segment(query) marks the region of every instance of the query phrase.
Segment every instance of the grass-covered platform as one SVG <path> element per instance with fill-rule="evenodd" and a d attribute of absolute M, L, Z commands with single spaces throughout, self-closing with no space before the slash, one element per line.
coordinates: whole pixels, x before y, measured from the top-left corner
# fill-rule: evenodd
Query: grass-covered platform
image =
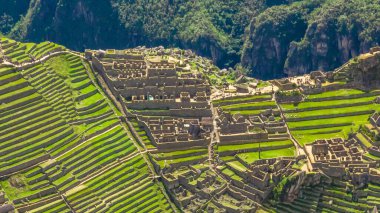
<path fill-rule="evenodd" d="M 365 92 L 360 90 L 352 89 L 343 89 L 341 90 L 333 91 L 307 96 L 304 102 L 293 104 L 280 104 L 286 118 L 289 129 L 293 135 L 302 145 L 313 142 L 317 139 L 340 137 L 346 138 L 349 133 L 357 131 L 360 125 L 367 123 L 370 115 L 374 112 L 380 110 L 380 105 L 373 102 L 378 95 L 380 95 L 380 91 Z"/>

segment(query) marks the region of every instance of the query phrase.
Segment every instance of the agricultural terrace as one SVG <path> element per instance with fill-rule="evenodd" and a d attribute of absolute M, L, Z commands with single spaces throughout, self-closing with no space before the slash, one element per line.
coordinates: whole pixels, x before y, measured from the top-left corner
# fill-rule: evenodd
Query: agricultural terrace
<path fill-rule="evenodd" d="M 379 132 L 377 124 L 378 116 L 378 112 L 377 112 L 373 114 L 372 114 L 370 118 L 369 122 L 359 127 L 359 131 L 356 133 L 354 137 L 361 143 L 363 149 L 367 151 L 368 152 L 364 154 L 364 158 L 368 160 L 379 161 L 380 161 L 380 153 L 377 148 L 380 142 L 379 139 Z"/>
<path fill-rule="evenodd" d="M 379 192 L 380 194 L 380 186 L 375 184 L 370 183 L 365 189 L 358 190 L 356 194 L 363 194 L 360 196 L 355 196 L 352 192 L 353 186 L 347 182 L 343 182 L 343 185 L 337 185 L 333 184 L 329 185 L 320 185 L 313 187 L 306 187 L 300 190 L 302 195 L 290 203 L 281 202 L 275 205 L 267 204 L 264 205 L 264 209 L 269 212 L 286 212 L 290 213 L 297 212 L 307 212 L 311 211 L 316 212 L 347 212 L 351 213 L 371 211 L 376 206 L 380 206 Z"/>
<path fill-rule="evenodd" d="M 151 154 L 154 163 L 158 165 L 159 165 L 160 169 L 162 169 L 167 168 L 171 166 L 178 167 L 182 165 L 187 165 L 194 164 L 200 162 L 206 161 L 208 158 L 208 152 L 207 147 L 195 147 L 190 149 L 167 152 L 162 152 L 154 154 Z"/>
<path fill-rule="evenodd" d="M 216 106 L 222 106 L 236 104 L 248 103 L 253 102 L 268 101 L 272 100 L 272 95 L 268 94 L 264 94 L 262 95 L 254 95 L 242 96 L 238 96 L 226 97 L 221 99 L 213 100 L 213 104 Z"/>
<path fill-rule="evenodd" d="M 5 192 L 5 198 L 9 200 L 19 212 L 86 212 L 90 211 L 119 212 L 169 212 L 173 210 L 162 186 L 153 180 L 154 172 L 146 162 L 147 158 L 140 154 L 135 142 L 117 116 L 120 114 L 100 89 L 89 65 L 76 55 L 67 53 L 50 57 L 43 63 L 36 62 L 24 68 L 15 68 L 11 65 L 0 65 L 0 175 L 2 179 L 0 183 L 1 190 Z M 46 52 L 41 47 L 46 45 L 42 44 L 33 48 L 37 57 Z"/>
<path fill-rule="evenodd" d="M 347 138 L 348 134 L 357 131 L 360 125 L 367 123 L 369 116 L 374 112 L 380 110 L 380 105 L 374 102 L 375 98 L 380 94 L 380 91 L 376 91 L 366 92 L 354 89 L 343 89 L 341 90 L 333 91 L 307 96 L 303 102 L 295 104 L 281 104 L 288 126 L 293 136 L 303 145 L 313 142 L 317 139 L 340 137 Z"/>
<path fill-rule="evenodd" d="M 263 193 L 271 187 L 269 182 L 267 186 L 266 180 L 262 180 L 262 185 L 249 179 L 256 178 L 251 166 L 257 161 L 262 160 L 279 158 L 284 157 L 293 157 L 297 155 L 295 147 L 288 134 L 286 127 L 276 104 L 272 99 L 271 95 L 253 95 L 241 97 L 237 96 L 233 98 L 227 98 L 223 100 L 213 101 L 214 106 L 220 106 L 223 112 L 229 112 L 233 117 L 242 116 L 245 118 L 238 121 L 230 121 L 229 125 L 232 129 L 234 125 L 241 125 L 243 121 L 249 124 L 249 132 L 237 132 L 229 133 L 237 139 L 234 141 L 226 141 L 216 145 L 216 154 L 221 163 L 218 169 L 227 180 L 232 181 L 233 185 L 244 188 L 248 187 L 252 191 L 258 190 Z M 252 140 L 247 140 L 245 135 L 251 134 L 256 133 L 267 134 L 267 137 L 257 139 L 252 136 Z M 222 136 L 228 137 L 228 132 L 225 132 Z M 217 115 L 225 117 L 227 114 Z M 221 128 L 226 124 L 222 124 Z M 262 179 L 262 175 L 258 175 Z M 221 131 L 228 131 L 228 129 Z M 266 195 L 259 195 L 264 197 Z"/>
<path fill-rule="evenodd" d="M 149 155 L 154 165 L 157 165 L 157 170 L 162 170 L 166 168 L 174 167 L 178 167 L 182 165 L 189 165 L 193 164 L 207 160 L 208 156 L 208 152 L 207 147 L 199 147 L 189 148 L 182 150 L 168 150 L 164 152 L 159 152 L 153 144 L 151 140 L 148 136 L 146 131 L 139 125 L 135 119 L 131 119 L 131 123 L 134 129 L 135 130 L 131 130 L 137 132 L 137 136 L 146 148 L 150 151 Z"/>
<path fill-rule="evenodd" d="M 21 43 L 7 38 L 1 37 L 0 40 L 0 50 L 6 60 L 12 63 L 16 64 L 20 64 L 37 60 L 51 53 L 64 50 L 65 49 L 63 46 L 50 42 L 43 42 L 38 44 L 32 43 Z"/>
<path fill-rule="evenodd" d="M 240 153 L 244 153 L 244 158 L 254 161 L 254 159 L 258 159 L 258 153 L 259 149 L 263 153 L 262 158 L 271 158 L 276 154 L 270 154 L 279 151 L 285 156 L 295 156 L 293 144 L 290 140 L 288 135 L 286 132 L 281 133 L 275 132 L 268 135 L 269 139 L 267 141 L 253 142 L 254 141 L 228 145 L 219 145 L 217 150 L 220 156 L 227 161 L 232 160 Z M 254 116 L 262 116 L 262 118 L 273 116 L 274 120 L 264 120 L 264 123 L 271 124 L 275 124 L 283 120 L 278 112 L 278 108 L 275 102 L 269 94 L 265 94 L 263 95 L 254 95 L 241 97 L 237 96 L 233 98 L 228 98 L 221 100 L 217 100 L 213 101 L 214 106 L 220 105 L 223 110 L 231 113 L 232 114 L 240 114 L 247 118 Z M 272 110 L 272 113 L 265 113 L 269 110 Z M 279 157 L 282 155 L 276 155 Z"/>

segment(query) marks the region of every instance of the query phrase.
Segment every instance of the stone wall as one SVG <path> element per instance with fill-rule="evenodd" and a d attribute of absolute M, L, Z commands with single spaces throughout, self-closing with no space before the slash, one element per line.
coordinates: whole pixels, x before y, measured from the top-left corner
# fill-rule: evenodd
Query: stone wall
<path fill-rule="evenodd" d="M 2 213 L 6 213 L 10 212 L 8 213 L 14 212 L 14 206 L 10 204 L 3 204 L 5 205 L 0 205 L 0 212 Z"/>
<path fill-rule="evenodd" d="M 61 199 L 61 197 L 57 195 L 58 196 L 53 197 L 49 199 L 45 199 L 36 203 L 21 205 L 23 206 L 17 206 L 17 210 L 20 212 L 26 212 L 40 207 L 47 204 L 52 203 L 56 201 Z M 1 213 L 1 209 L 0 211 Z"/>
<path fill-rule="evenodd" d="M 169 99 L 163 99 L 165 100 L 160 100 L 140 101 L 135 101 L 127 102 L 127 107 L 131 109 L 143 110 L 144 109 L 194 109 L 205 109 L 203 108 L 209 109 L 210 107 L 206 101 L 204 102 L 176 102 L 175 100 Z M 198 116 L 193 116 L 196 117 Z"/>
<path fill-rule="evenodd" d="M 184 117 L 211 117 L 212 115 L 212 113 L 210 109 L 170 109 L 168 110 L 147 110 L 136 112 L 136 114 L 144 116 L 165 116 Z"/>
<path fill-rule="evenodd" d="M 314 102 L 323 101 L 336 100 L 340 100 L 347 99 L 347 96 L 334 96 L 336 97 L 331 97 L 317 98 L 313 98 L 312 101 Z M 360 98 L 364 97 L 368 97 L 378 95 L 380 95 L 380 91 L 373 91 L 375 92 L 359 94 L 350 95 L 349 98 L 352 99 Z M 307 100 L 309 99 L 305 99 L 305 102 L 309 101 Z"/>
<path fill-rule="evenodd" d="M 234 155 L 239 153 L 252 152 L 258 152 L 259 150 L 263 151 L 274 150 L 280 149 L 287 148 L 294 146 L 293 144 L 285 144 L 287 145 L 283 145 L 272 147 L 251 148 L 242 150 L 233 150 L 221 152 L 218 154 L 222 157 L 225 156 L 229 156 Z"/>
<path fill-rule="evenodd" d="M 343 113 L 334 115 L 334 114 L 321 115 L 317 116 L 311 116 L 295 118 L 285 118 L 287 122 L 301 121 L 312 120 L 322 119 L 329 118 L 345 117 L 348 116 L 362 115 L 371 114 L 375 111 L 373 110 L 365 110 L 367 111 L 353 112 Z"/>
<path fill-rule="evenodd" d="M 213 105 L 216 107 L 230 105 L 235 103 L 237 103 L 232 100 L 236 98 L 238 98 L 234 96 L 232 97 L 226 97 L 220 100 L 226 100 L 226 101 L 219 103 L 213 102 Z M 253 102 L 257 102 L 268 101 L 272 100 L 271 96 L 270 98 L 259 98 L 251 100 L 247 100 L 239 101 L 238 103 L 240 104 Z M 250 97 L 253 95 L 249 95 L 245 96 L 238 96 L 239 99 L 240 98 Z M 227 101 L 230 100 L 232 101 Z"/>
<path fill-rule="evenodd" d="M 223 134 L 216 133 L 219 134 L 220 142 L 220 144 L 239 144 L 249 142 L 255 142 L 268 141 L 268 134 L 267 132 L 263 133 L 250 133 L 246 132 L 248 133 L 238 134 L 227 134 L 223 135 Z"/>
<path fill-rule="evenodd" d="M 116 91 L 121 94 L 124 97 L 138 96 L 150 94 L 150 95 L 154 96 L 159 95 L 157 96 L 164 95 L 174 95 L 174 97 L 179 97 L 180 92 L 188 92 L 192 97 L 196 95 L 197 92 L 202 92 L 207 91 L 210 89 L 205 85 L 189 85 L 185 86 L 164 86 L 160 87 L 154 86 L 148 86 L 139 88 L 135 87 L 129 87 L 124 89 L 120 89 Z"/>
<path fill-rule="evenodd" d="M 0 171 L 0 177 L 3 176 L 8 176 L 13 173 L 16 172 L 17 172 L 32 166 L 44 161 L 50 159 L 50 155 L 46 154 L 42 156 L 31 160 L 21 164 L 7 169 L 2 171 Z"/>
<path fill-rule="evenodd" d="M 378 149 L 373 148 L 375 147 L 369 147 L 371 148 L 367 148 L 369 149 L 367 150 L 370 154 L 375 156 L 380 157 L 380 150 Z"/>

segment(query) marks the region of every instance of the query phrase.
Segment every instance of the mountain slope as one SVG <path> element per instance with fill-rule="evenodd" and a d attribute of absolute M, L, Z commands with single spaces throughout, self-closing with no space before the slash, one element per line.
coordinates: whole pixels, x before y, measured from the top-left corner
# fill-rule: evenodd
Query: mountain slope
<path fill-rule="evenodd" d="M 225 67 L 234 66 L 239 63 L 248 68 L 253 76 L 265 79 L 307 73 L 314 70 L 331 70 L 346 62 L 350 58 L 367 51 L 380 43 L 380 29 L 378 28 L 380 20 L 380 3 L 376 0 L 316 0 L 279 0 L 275 1 L 263 0 L 226 1 L 206 0 L 199 1 L 179 0 L 161 0 L 153 2 L 146 0 L 129 1 L 125 0 L 104 0 L 100 1 L 78 0 L 59 0 L 43 1 L 39 0 L 21 1 L 12 1 L 0 0 L 0 4 L 5 6 L 0 11 L 1 33 L 20 40 L 38 42 L 49 40 L 59 43 L 76 50 L 107 48 L 121 49 L 140 45 L 151 46 L 175 46 L 192 49 L 199 55 L 211 57 L 217 65 Z"/>

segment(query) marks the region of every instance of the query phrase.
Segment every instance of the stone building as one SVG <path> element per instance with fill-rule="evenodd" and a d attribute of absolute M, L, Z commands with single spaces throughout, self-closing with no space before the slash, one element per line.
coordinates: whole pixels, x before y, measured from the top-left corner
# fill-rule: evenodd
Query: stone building
<path fill-rule="evenodd" d="M 343 180 L 351 180 L 352 183 L 356 185 L 363 184 L 367 183 L 370 179 L 369 177 L 371 169 L 376 167 L 376 162 L 372 161 L 368 161 L 363 158 L 363 152 L 360 147 L 359 143 L 355 139 L 345 140 L 341 138 L 335 138 L 331 139 L 317 140 L 311 144 L 306 145 L 306 151 L 311 163 L 314 170 L 319 170 L 331 177 L 336 178 Z"/>
<path fill-rule="evenodd" d="M 141 47 L 125 51 L 123 50 L 114 50 L 98 51 L 86 53 L 86 57 L 91 59 L 93 65 L 103 78 L 114 95 L 122 104 L 126 114 L 137 119 L 139 123 L 144 129 L 155 146 L 159 149 L 175 149 L 194 146 L 207 146 L 211 139 L 210 134 L 212 130 L 212 121 L 210 122 L 212 115 L 210 103 L 210 86 L 207 80 L 202 74 L 184 61 L 172 56 L 177 52 L 166 53 L 162 52 L 162 48 L 154 49 Z M 152 55 L 151 52 L 157 53 Z"/>

